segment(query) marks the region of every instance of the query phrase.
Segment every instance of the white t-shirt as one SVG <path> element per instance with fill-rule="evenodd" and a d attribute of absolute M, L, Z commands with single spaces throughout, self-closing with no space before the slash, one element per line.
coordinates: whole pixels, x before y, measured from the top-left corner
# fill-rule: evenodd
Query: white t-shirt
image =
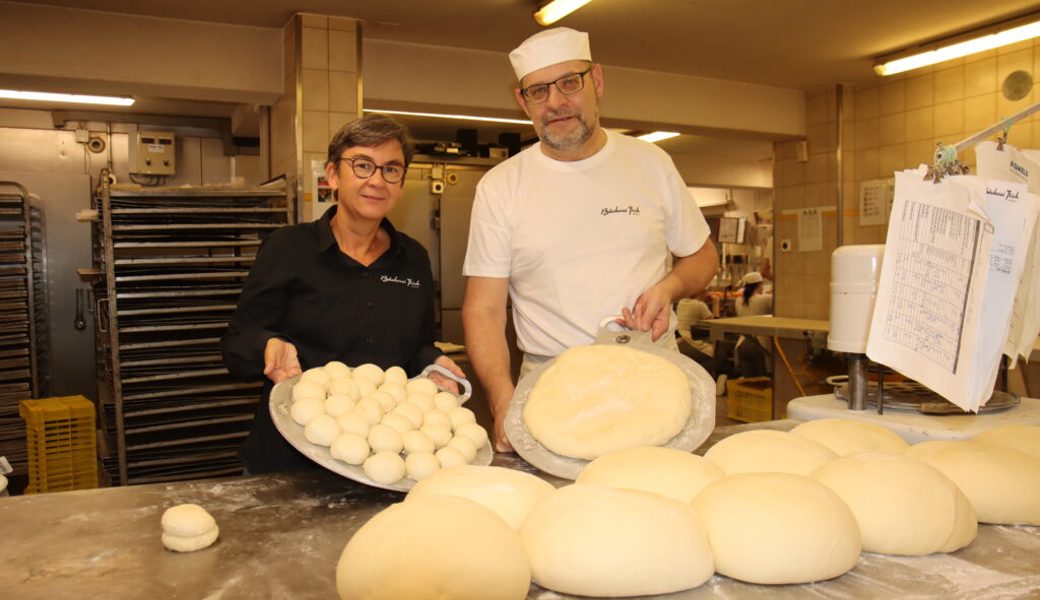
<path fill-rule="evenodd" d="M 508 278 L 519 348 L 534 355 L 555 356 L 568 348 L 593 342 L 602 318 L 620 314 L 621 307 L 631 307 L 640 294 L 666 276 L 671 255 L 688 256 L 701 248 L 710 234 L 707 223 L 667 153 L 652 144 L 608 131 L 605 147 L 584 161 L 562 162 L 545 156 L 538 143 L 490 170 L 478 183 L 463 271 L 466 276 Z M 674 340 L 674 328 L 661 339 Z"/>

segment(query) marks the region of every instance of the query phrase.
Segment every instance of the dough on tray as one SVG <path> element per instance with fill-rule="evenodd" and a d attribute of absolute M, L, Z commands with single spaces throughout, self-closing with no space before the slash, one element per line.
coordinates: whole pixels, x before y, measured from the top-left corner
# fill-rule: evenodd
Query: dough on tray
<path fill-rule="evenodd" d="M 516 533 L 491 511 L 472 501 L 453 496 L 432 495 L 393 505 L 375 515 L 356 532 L 343 550 L 336 569 L 337 592 L 342 600 L 392 600 L 438 598 L 457 600 L 521 600 L 527 597 L 531 578 L 529 563 Z"/>
<path fill-rule="evenodd" d="M 687 376 L 679 367 L 653 354 L 621 346 L 591 345 L 571 348 L 557 357 L 554 364 L 544 371 L 530 392 L 523 410 L 523 418 L 532 436 L 549 450 L 561 456 L 590 460 L 609 452 L 633 447 L 664 445 L 683 429 L 691 413 L 691 388 Z"/>
<path fill-rule="evenodd" d="M 219 529 L 214 519 L 207 511 L 197 504 L 185 503 L 168 508 L 161 517 L 161 526 L 162 530 L 161 541 L 167 549 L 177 552 L 191 552 L 205 548 L 213 544 L 219 536 Z"/>

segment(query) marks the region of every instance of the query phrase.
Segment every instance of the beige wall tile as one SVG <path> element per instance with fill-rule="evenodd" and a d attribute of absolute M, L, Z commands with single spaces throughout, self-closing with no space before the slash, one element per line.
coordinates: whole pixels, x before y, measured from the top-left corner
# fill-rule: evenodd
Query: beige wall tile
<path fill-rule="evenodd" d="M 283 28 L 283 72 L 286 77 L 295 77 L 297 61 L 296 40 L 297 42 L 296 23 L 296 19 L 291 19 Z"/>
<path fill-rule="evenodd" d="M 911 110 L 906 113 L 905 129 L 906 130 L 905 137 L 906 141 L 917 140 L 926 140 L 930 141 L 934 136 L 933 116 L 933 110 L 930 106 L 917 109 Z"/>
<path fill-rule="evenodd" d="M 876 86 L 862 89 L 857 89 L 855 93 L 855 115 L 856 119 L 865 119 L 880 116 L 880 101 L 879 90 Z"/>
<path fill-rule="evenodd" d="M 898 112 L 902 112 L 906 110 L 906 85 L 904 81 L 896 81 L 896 82 L 885 84 L 880 87 L 880 101 L 879 99 L 880 113 L 882 116 Z"/>
<path fill-rule="evenodd" d="M 329 112 L 329 136 L 330 140 L 343 126 L 349 123 L 357 118 L 356 113 L 338 112 Z"/>
<path fill-rule="evenodd" d="M 302 103 L 304 110 L 316 110 L 327 111 L 329 108 L 329 84 L 328 71 L 316 69 L 303 69 L 301 82 L 302 86 Z"/>
<path fill-rule="evenodd" d="M 1028 50 L 1032 48 L 1034 44 L 1034 40 L 1028 40 L 995 49 L 996 52 L 999 56 L 1007 54 L 1014 54 L 1024 50 Z"/>
<path fill-rule="evenodd" d="M 1021 121 L 1012 125 L 1008 133 L 1008 142 L 1013 145 L 1019 148 L 1035 148 L 1038 146 L 1030 146 L 1033 139 L 1034 132 L 1037 128 L 1037 124 L 1027 121 Z"/>
<path fill-rule="evenodd" d="M 996 101 L 997 93 L 990 93 L 968 98 L 964 101 L 964 129 L 969 132 L 979 131 L 987 128 L 997 122 L 996 105 Z"/>
<path fill-rule="evenodd" d="M 1007 76 L 1014 71 L 1022 70 L 1032 74 L 1033 61 L 1032 48 L 1025 48 L 1012 52 L 999 54 L 997 60 L 997 86 L 1002 85 Z"/>
<path fill-rule="evenodd" d="M 964 69 L 965 77 L 965 96 L 973 96 L 985 93 L 992 92 L 997 87 L 997 62 L 995 58 L 991 58 L 966 64 Z"/>
<path fill-rule="evenodd" d="M 880 133 L 880 118 L 871 118 L 855 121 L 855 149 L 859 150 L 879 147 Z"/>
<path fill-rule="evenodd" d="M 882 146 L 903 143 L 906 141 L 907 131 L 907 121 L 905 112 L 883 115 L 880 119 L 880 128 L 879 141 Z"/>
<path fill-rule="evenodd" d="M 936 148 L 934 142 L 930 139 L 910 142 L 906 143 L 906 168 L 913 168 L 922 163 L 930 165 L 934 163 L 934 155 Z"/>
<path fill-rule="evenodd" d="M 353 32 L 357 31 L 358 22 L 355 19 L 339 17 L 328 17 L 328 26 L 330 30 L 348 31 Z"/>
<path fill-rule="evenodd" d="M 961 101 L 955 101 L 935 105 L 933 122 L 935 135 L 940 137 L 960 135 L 964 130 L 964 103 Z"/>
<path fill-rule="evenodd" d="M 821 183 L 812 183 L 805 186 L 806 191 L 804 207 L 810 207 L 831 206 L 836 203 L 837 197 L 836 183 L 833 181 Z"/>
<path fill-rule="evenodd" d="M 806 163 L 793 160 L 782 161 L 781 168 L 782 185 L 800 185 L 804 184 L 806 175 Z"/>
<path fill-rule="evenodd" d="M 353 113 L 357 112 L 357 100 L 358 96 L 357 83 L 357 75 L 354 73 L 335 71 L 328 72 L 330 104 L 330 109 L 334 111 L 341 112 Z"/>
<path fill-rule="evenodd" d="M 907 109 L 912 109 L 926 107 L 930 107 L 934 102 L 934 86 L 932 74 L 929 74 L 910 78 L 906 82 L 906 103 Z"/>
<path fill-rule="evenodd" d="M 958 100 L 964 97 L 964 67 L 960 65 L 954 67 L 936 71 L 934 75 L 934 97 L 936 103 L 943 103 Z"/>
<path fill-rule="evenodd" d="M 321 15 L 302 13 L 300 15 L 304 27 L 308 27 L 324 29 L 328 29 L 328 17 Z"/>
<path fill-rule="evenodd" d="M 889 146 L 881 146 L 880 151 L 879 160 L 881 177 L 885 178 L 892 177 L 894 172 L 907 168 L 906 144 L 897 144 Z"/>
<path fill-rule="evenodd" d="M 358 61 L 357 34 L 352 31 L 329 31 L 329 66 L 330 70 L 358 72 Z"/>
<path fill-rule="evenodd" d="M 794 158 L 795 156 L 795 147 L 798 143 L 798 141 L 788 141 L 784 142 L 773 142 L 774 159 L 777 161 Z"/>
<path fill-rule="evenodd" d="M 303 27 L 301 31 L 302 35 L 301 58 L 303 69 L 327 69 L 329 64 L 329 45 L 328 32 L 325 28 L 319 29 L 308 27 Z"/>
<path fill-rule="evenodd" d="M 776 188 L 774 192 L 774 211 L 780 211 L 791 208 L 801 207 L 805 205 L 805 186 L 787 186 Z"/>
<path fill-rule="evenodd" d="M 877 179 L 881 175 L 880 164 L 880 150 L 876 147 L 855 152 L 856 160 L 857 177 L 861 180 Z"/>
<path fill-rule="evenodd" d="M 842 178 L 845 183 L 854 182 L 856 178 L 855 152 L 847 151 L 843 154 L 842 167 Z"/>
<path fill-rule="evenodd" d="M 327 111 L 313 111 L 305 110 L 303 113 L 303 122 L 302 126 L 303 138 L 303 151 L 320 152 L 327 150 L 329 125 L 329 115 Z"/>
<path fill-rule="evenodd" d="M 828 95 L 824 93 L 818 94 L 808 94 L 806 98 L 806 121 L 807 125 L 816 125 L 828 121 L 828 112 L 827 108 L 828 102 Z"/>
<path fill-rule="evenodd" d="M 809 144 L 809 150 L 812 153 L 827 152 L 833 152 L 836 147 L 836 139 L 837 131 L 836 124 L 832 122 L 828 122 L 816 125 L 807 126 L 807 137 Z"/>
<path fill-rule="evenodd" d="M 1035 92 L 1035 85 L 1026 96 L 1018 100 L 1013 101 L 1005 98 L 1000 87 L 996 93 L 997 103 L 996 115 L 998 119 L 1003 119 L 1011 116 L 1027 108 L 1033 104 L 1036 97 Z M 1036 119 L 1030 118 L 1025 120 L 1033 123 Z"/>
<path fill-rule="evenodd" d="M 833 178 L 833 173 L 828 170 L 828 158 L 829 154 L 811 154 L 806 167 L 806 183 L 819 183 Z"/>

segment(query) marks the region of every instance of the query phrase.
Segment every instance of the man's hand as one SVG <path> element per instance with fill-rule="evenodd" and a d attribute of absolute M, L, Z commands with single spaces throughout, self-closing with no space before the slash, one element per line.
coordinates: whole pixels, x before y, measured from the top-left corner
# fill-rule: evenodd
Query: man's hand
<path fill-rule="evenodd" d="M 641 331 L 651 331 L 652 339 L 656 342 L 667 330 L 669 325 L 671 310 L 671 296 L 664 290 L 662 285 L 658 284 L 646 291 L 638 297 L 633 308 L 622 307 L 623 324 L 630 329 Z"/>
<path fill-rule="evenodd" d="M 297 354 L 297 350 L 293 344 L 279 338 L 270 338 L 266 344 L 264 354 L 264 369 L 263 374 L 276 384 L 302 373 Z"/>
<path fill-rule="evenodd" d="M 512 389 L 507 393 L 503 393 L 497 398 L 489 398 L 489 405 L 493 418 L 493 430 L 492 439 L 494 450 L 501 453 L 514 452 L 514 451 L 505 433 L 504 425 L 506 417 L 512 398 Z"/>
<path fill-rule="evenodd" d="M 441 388 L 456 394 L 459 394 L 459 386 L 457 382 L 447 377 L 440 373 L 434 371 L 429 373 L 428 378 Z M 466 376 L 462 369 L 449 357 L 442 355 L 437 358 L 433 363 L 447 369 L 456 376 L 462 379 L 466 379 Z"/>

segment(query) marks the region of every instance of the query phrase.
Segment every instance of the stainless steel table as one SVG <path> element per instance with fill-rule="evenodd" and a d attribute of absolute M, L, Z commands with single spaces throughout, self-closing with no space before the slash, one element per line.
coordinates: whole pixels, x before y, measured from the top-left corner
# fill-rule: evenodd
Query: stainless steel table
<path fill-rule="evenodd" d="M 326 471 L 197 481 L 0 498 L 0 596 L 5 599 L 104 598 L 182 598 L 216 600 L 250 598 L 335 599 L 335 567 L 343 547 L 355 531 L 379 510 L 402 499 L 402 494 L 365 487 Z M 1040 528 L 982 526 L 977 541 L 955 554 L 911 558 L 864 554 L 855 570 L 837 579 L 810 585 L 768 587 L 743 584 L 718 575 L 694 590 L 658 597 L 673 600 L 711 598 L 928 598 L 959 599 L 1040 597 Z M 186 502 L 200 503 L 212 513 L 221 527 L 220 540 L 212 547 L 195 553 L 179 554 L 165 551 L 161 545 L 159 519 L 165 507 Z M 720 428 L 706 444 L 739 430 L 764 427 L 789 429 L 796 421 L 784 421 Z M 532 585 L 528 598 L 543 600 L 570 598 Z M 495 464 L 534 471 L 516 456 L 497 456 Z M 556 486 L 566 483 L 546 475 Z"/>

